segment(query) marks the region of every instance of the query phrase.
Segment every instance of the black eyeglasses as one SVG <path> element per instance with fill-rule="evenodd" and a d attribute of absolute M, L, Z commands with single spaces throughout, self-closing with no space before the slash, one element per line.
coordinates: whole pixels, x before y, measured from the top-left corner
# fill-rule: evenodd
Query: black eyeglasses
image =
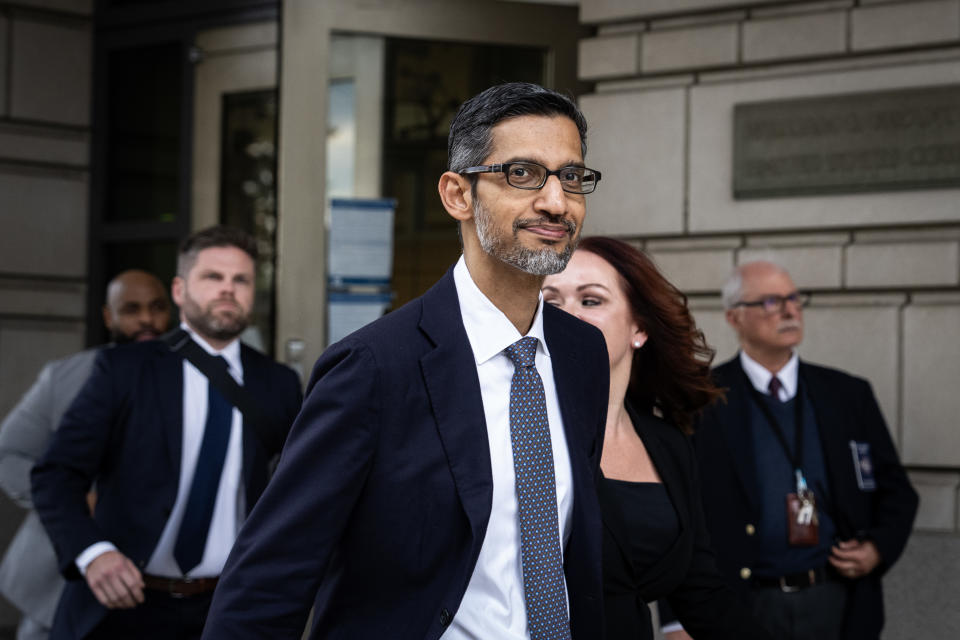
<path fill-rule="evenodd" d="M 501 164 L 486 165 L 470 167 L 458 172 L 462 175 L 485 173 L 504 173 L 508 184 L 516 188 L 528 190 L 539 190 L 545 185 L 548 178 L 552 175 L 557 175 L 562 188 L 565 192 L 577 194 L 587 194 L 593 192 L 601 177 L 601 172 L 584 167 L 576 166 L 568 166 L 552 171 L 537 163 L 531 162 L 510 162 Z"/>
<path fill-rule="evenodd" d="M 801 308 L 806 306 L 810 300 L 810 295 L 805 293 L 794 292 L 786 296 L 774 295 L 766 295 L 755 301 L 740 301 L 734 304 L 733 307 L 762 307 L 765 312 L 772 313 L 782 311 L 786 303 L 790 302 L 796 306 Z"/>

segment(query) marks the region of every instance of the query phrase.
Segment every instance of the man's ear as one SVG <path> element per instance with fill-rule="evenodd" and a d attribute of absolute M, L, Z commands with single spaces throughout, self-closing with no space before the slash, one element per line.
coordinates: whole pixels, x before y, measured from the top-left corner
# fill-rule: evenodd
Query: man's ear
<path fill-rule="evenodd" d="M 102 308 L 103 320 L 105 327 L 109 330 L 113 330 L 113 324 L 114 318 L 109 306 L 105 304 Z"/>
<path fill-rule="evenodd" d="M 438 186 L 439 193 L 442 204 L 450 216 L 459 221 L 463 222 L 471 219 L 473 215 L 473 209 L 471 183 L 467 178 L 451 171 L 447 171 L 441 175 Z"/>
<path fill-rule="evenodd" d="M 740 328 L 740 318 L 738 313 L 738 309 L 727 309 L 725 312 L 725 318 L 728 323 L 737 333 L 739 336 Z"/>
<path fill-rule="evenodd" d="M 185 285 L 185 281 L 179 276 L 175 276 L 172 281 L 171 286 L 171 293 L 173 300 L 178 307 L 181 307 L 183 302 L 183 294 Z"/>

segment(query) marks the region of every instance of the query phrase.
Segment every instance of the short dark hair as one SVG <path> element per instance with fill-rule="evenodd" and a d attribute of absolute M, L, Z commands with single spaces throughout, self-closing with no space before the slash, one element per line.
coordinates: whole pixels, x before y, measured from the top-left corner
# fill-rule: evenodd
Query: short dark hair
<path fill-rule="evenodd" d="M 216 225 L 196 232 L 184 239 L 179 246 L 177 266 L 177 275 L 186 278 L 195 261 L 199 252 L 205 249 L 217 247 L 234 247 L 246 252 L 256 264 L 258 257 L 257 241 L 248 233 L 238 228 L 224 225 Z"/>
<path fill-rule="evenodd" d="M 469 167 L 480 165 L 489 154 L 492 143 L 491 131 L 499 122 L 514 117 L 530 115 L 539 116 L 565 116 L 574 122 L 578 130 L 581 143 L 581 155 L 586 156 L 587 121 L 571 98 L 555 91 L 531 83 L 513 82 L 491 87 L 464 102 L 451 122 L 448 140 L 448 171 L 458 172 Z"/>

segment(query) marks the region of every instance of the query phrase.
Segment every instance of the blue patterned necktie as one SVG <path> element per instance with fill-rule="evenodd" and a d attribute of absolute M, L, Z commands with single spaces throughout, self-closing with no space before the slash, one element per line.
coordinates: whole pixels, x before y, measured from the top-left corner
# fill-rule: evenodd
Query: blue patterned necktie
<path fill-rule="evenodd" d="M 571 638 L 567 610 L 559 531 L 553 454 L 543 384 L 535 366 L 537 338 L 525 337 L 503 350 L 516 366 L 511 382 L 509 416 L 521 539 L 522 574 L 530 640 L 562 640 Z"/>
<path fill-rule="evenodd" d="M 208 382 L 208 407 L 204 433 L 194 472 L 193 480 L 174 548 L 174 558 L 184 575 L 200 563 L 204 553 L 231 431 L 233 407 L 215 387 Z M 222 356 L 215 356 L 217 364 L 227 369 L 228 364 Z"/>

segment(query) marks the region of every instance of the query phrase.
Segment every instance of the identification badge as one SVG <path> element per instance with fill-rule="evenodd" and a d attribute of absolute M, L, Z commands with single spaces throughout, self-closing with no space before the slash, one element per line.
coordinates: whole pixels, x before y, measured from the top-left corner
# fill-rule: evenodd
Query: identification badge
<path fill-rule="evenodd" d="M 805 547 L 816 546 L 819 540 L 818 529 L 818 521 L 815 497 L 812 491 L 804 490 L 798 493 L 789 493 L 786 497 L 786 504 L 788 531 L 788 545 L 795 547 Z"/>
<path fill-rule="evenodd" d="M 854 466 L 858 485 L 862 491 L 873 491 L 877 488 L 874 473 L 874 469 L 870 452 L 870 444 L 865 442 L 858 442 L 851 440 L 849 444 L 852 453 Z"/>

